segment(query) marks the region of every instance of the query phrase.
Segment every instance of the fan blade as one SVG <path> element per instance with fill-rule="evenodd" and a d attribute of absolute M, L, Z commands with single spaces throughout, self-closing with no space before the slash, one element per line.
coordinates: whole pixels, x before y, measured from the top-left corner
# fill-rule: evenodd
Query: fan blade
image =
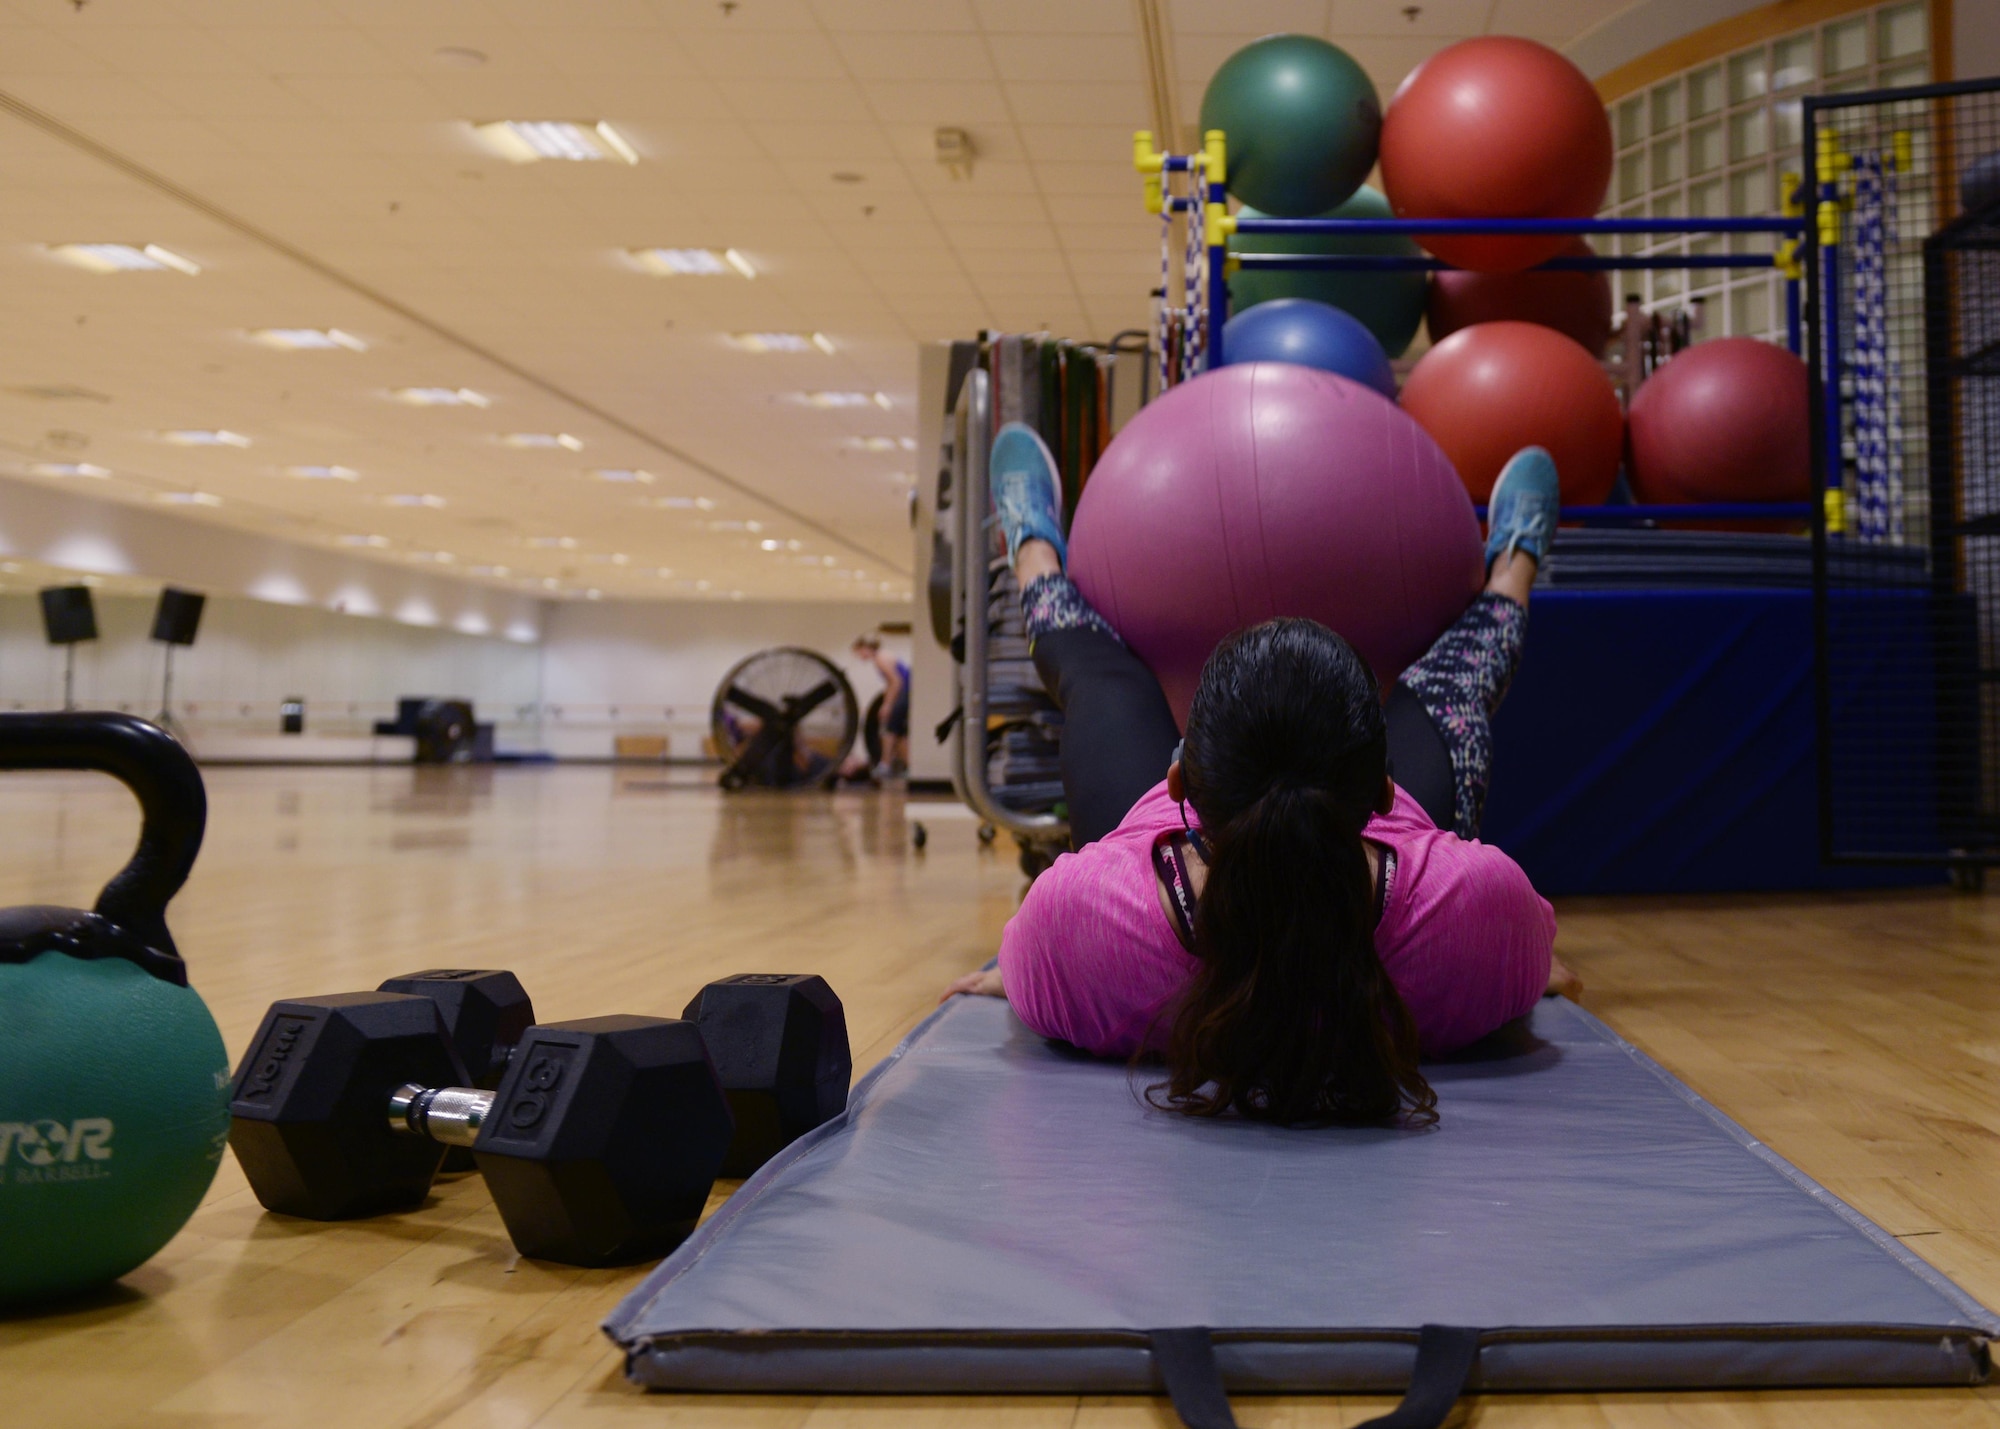
<path fill-rule="evenodd" d="M 838 688 L 834 681 L 829 680 L 823 682 L 804 695 L 797 697 L 786 697 L 786 714 L 795 725 L 837 693 Z"/>
<path fill-rule="evenodd" d="M 735 706 L 767 722 L 782 718 L 780 710 L 775 706 L 732 683 L 724 694 L 724 702 Z"/>

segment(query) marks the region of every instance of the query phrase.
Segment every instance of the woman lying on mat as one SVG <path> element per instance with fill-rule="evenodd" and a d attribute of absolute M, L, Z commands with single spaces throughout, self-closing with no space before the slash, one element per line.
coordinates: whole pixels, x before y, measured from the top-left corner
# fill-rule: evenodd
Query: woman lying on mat
<path fill-rule="evenodd" d="M 1309 619 L 1273 620 L 1230 637 L 1208 659 L 1181 738 L 1159 683 L 1064 575 L 1059 483 L 1049 451 L 1029 428 L 1009 423 L 991 453 L 993 500 L 1022 595 L 1035 665 L 1064 710 L 1063 774 L 1076 853 L 1062 856 L 1033 885 L 1003 935 L 997 969 L 967 975 L 946 992 L 1005 996 L 1029 1028 L 1101 1055 L 1165 1054 L 1164 1103 L 1183 1112 L 1309 1124 L 1435 1121 L 1435 1099 L 1417 1059 L 1457 1049 L 1526 1014 L 1546 991 L 1577 993 L 1581 985 L 1553 956 L 1554 914 L 1507 855 L 1475 840 L 1491 760 L 1490 720 L 1520 658 L 1530 586 L 1557 519 L 1557 474 L 1546 453 L 1531 447 L 1512 459 L 1491 497 L 1487 588 L 1383 701 L 1369 668 L 1339 636 Z"/>

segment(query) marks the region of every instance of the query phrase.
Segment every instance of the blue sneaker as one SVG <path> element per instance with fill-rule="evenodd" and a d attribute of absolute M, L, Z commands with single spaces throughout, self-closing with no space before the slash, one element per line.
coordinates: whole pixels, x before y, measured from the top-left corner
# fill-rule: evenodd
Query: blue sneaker
<path fill-rule="evenodd" d="M 1054 457 L 1040 435 L 1023 423 L 1009 422 L 995 436 L 989 457 L 989 483 L 996 522 L 1005 539 L 1008 562 L 1015 562 L 1022 541 L 1041 538 L 1053 546 L 1065 566 L 1067 556 L 1062 521 L 1062 489 Z"/>
<path fill-rule="evenodd" d="M 1538 446 L 1529 446 L 1516 453 L 1505 465 L 1488 499 L 1488 535 L 1484 558 L 1489 569 L 1500 556 L 1519 549 L 1539 561 L 1545 559 L 1558 522 L 1560 506 L 1558 473 L 1550 453 Z"/>

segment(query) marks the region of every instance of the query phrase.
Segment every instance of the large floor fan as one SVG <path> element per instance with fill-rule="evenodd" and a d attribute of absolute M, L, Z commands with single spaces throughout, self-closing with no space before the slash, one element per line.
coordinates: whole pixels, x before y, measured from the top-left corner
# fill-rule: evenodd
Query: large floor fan
<path fill-rule="evenodd" d="M 756 653 L 734 666 L 720 684 L 711 707 L 711 733 L 715 751 L 726 763 L 719 783 L 727 790 L 755 786 L 786 788 L 831 784 L 851 750 L 859 727 L 859 708 L 852 687 L 840 669 L 822 655 L 799 647 L 780 647 Z"/>

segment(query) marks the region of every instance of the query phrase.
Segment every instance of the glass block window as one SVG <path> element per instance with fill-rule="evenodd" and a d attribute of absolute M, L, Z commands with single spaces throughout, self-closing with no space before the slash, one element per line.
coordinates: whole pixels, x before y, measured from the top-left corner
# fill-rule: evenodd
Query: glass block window
<path fill-rule="evenodd" d="M 1802 96 L 1926 83 L 1930 80 L 1927 0 L 1897 0 L 1764 42 L 1683 72 L 1617 102 L 1609 110 L 1619 153 L 1603 217 L 1762 217 L 1778 213 L 1785 174 L 1802 171 Z M 1619 295 L 1637 295 L 1649 310 L 1674 310 L 1700 299 L 1704 336 L 1743 335 L 1783 341 L 1786 311 L 1782 280 L 1769 270 L 1616 271 Z M 1727 251 L 1772 252 L 1776 242 L 1770 235 L 1682 236 L 1626 235 L 1595 240 L 1599 251 L 1643 255 L 1699 254 Z"/>

